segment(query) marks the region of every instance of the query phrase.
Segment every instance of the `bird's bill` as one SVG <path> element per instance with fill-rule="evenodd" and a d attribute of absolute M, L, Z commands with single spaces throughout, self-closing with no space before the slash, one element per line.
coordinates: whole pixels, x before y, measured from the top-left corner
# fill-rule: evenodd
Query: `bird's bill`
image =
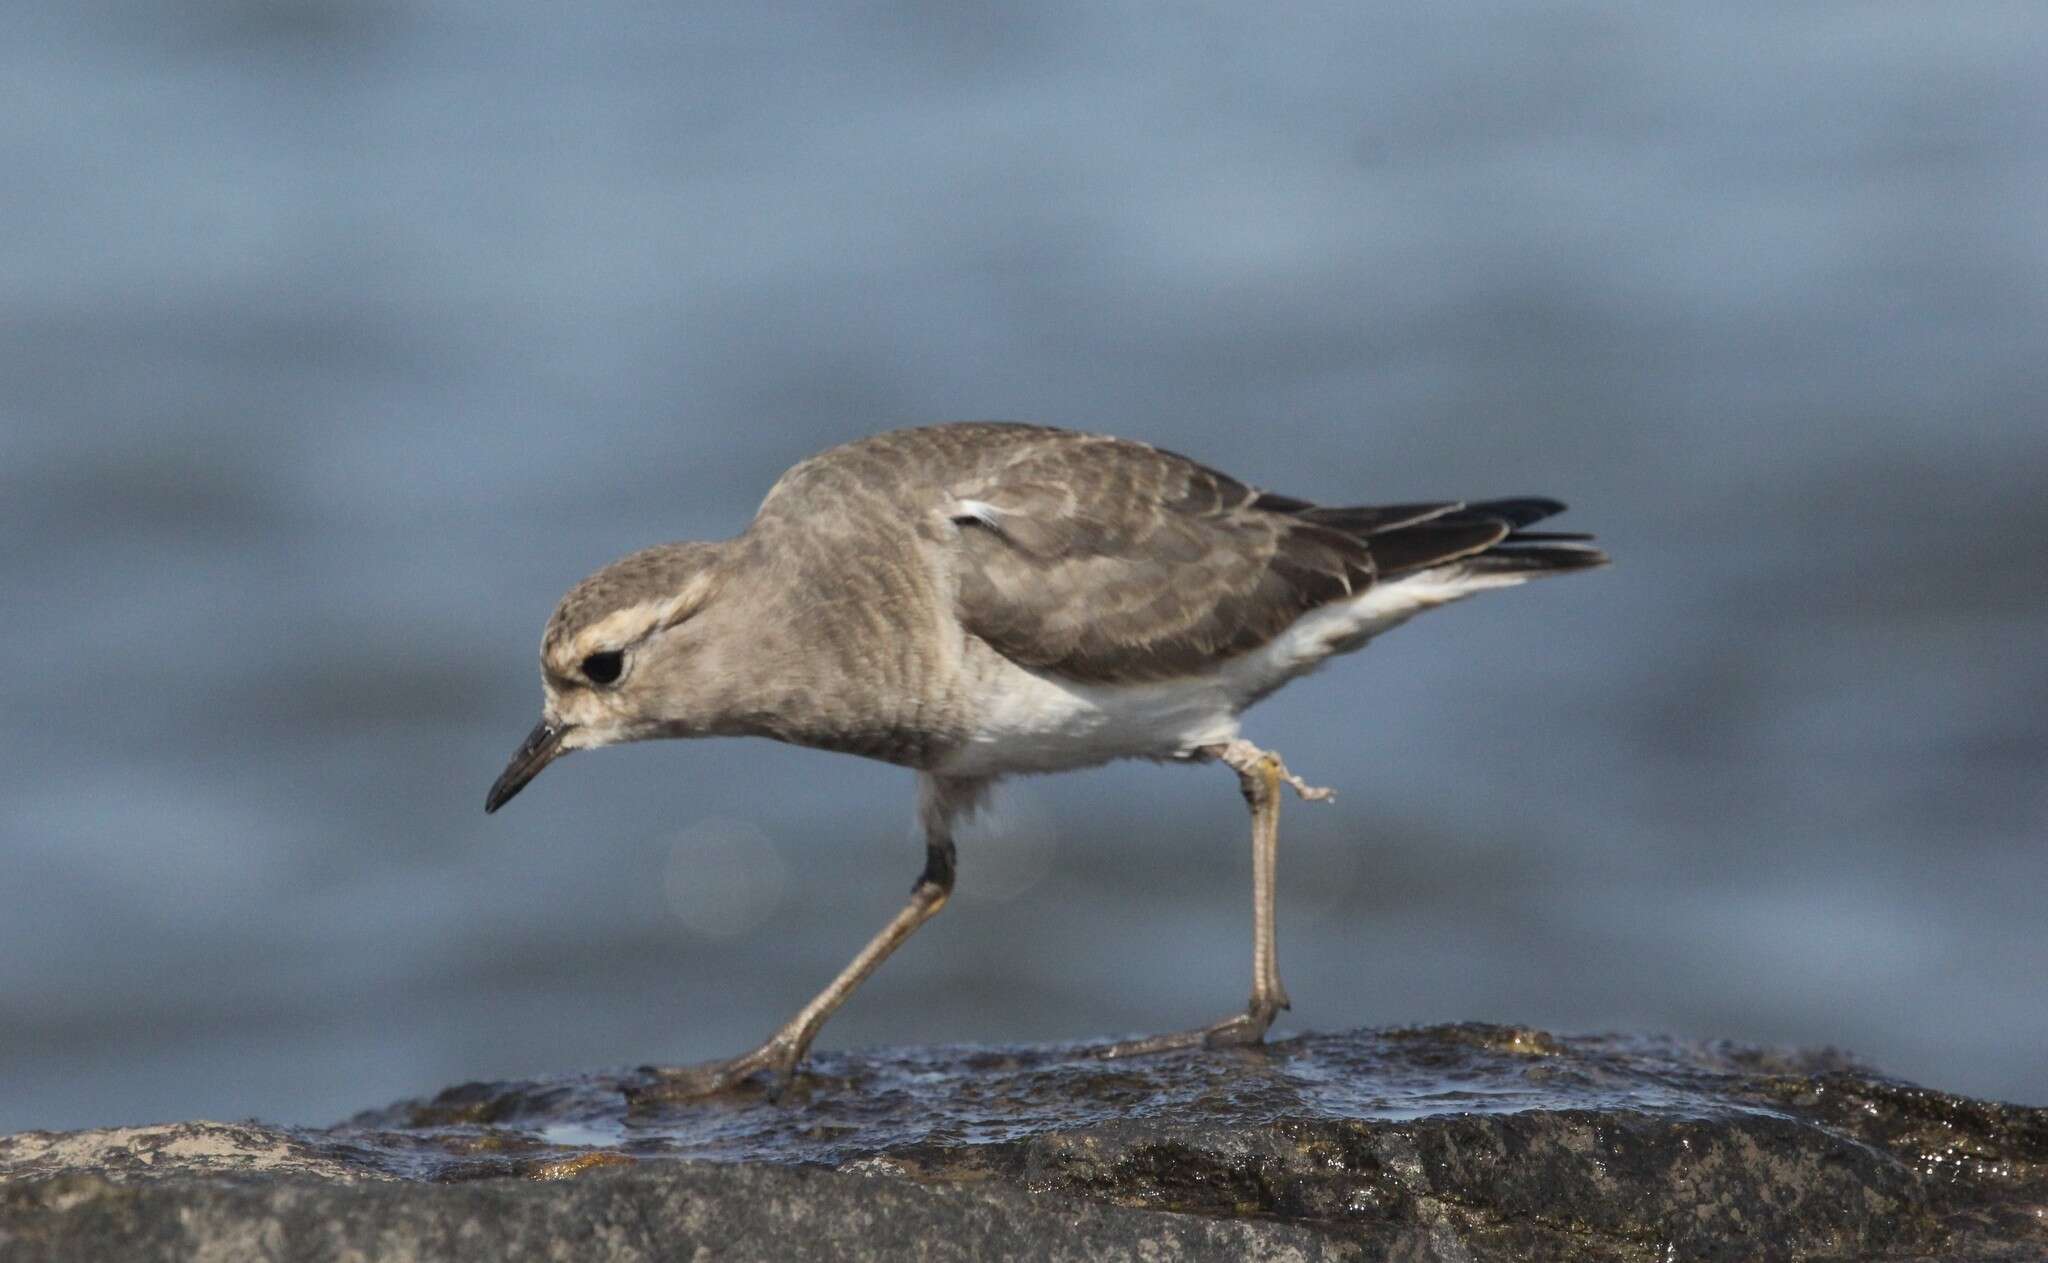
<path fill-rule="evenodd" d="M 565 751 L 562 742 L 572 725 L 552 723 L 543 718 L 528 735 L 488 793 L 485 806 L 486 813 L 494 812 L 512 798 L 548 764 Z"/>

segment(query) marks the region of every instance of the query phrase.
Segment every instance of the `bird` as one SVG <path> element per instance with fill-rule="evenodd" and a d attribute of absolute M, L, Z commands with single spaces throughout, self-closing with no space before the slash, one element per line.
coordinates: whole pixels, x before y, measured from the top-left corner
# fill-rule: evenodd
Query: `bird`
<path fill-rule="evenodd" d="M 824 1023 L 877 967 L 947 903 L 956 882 L 955 830 L 1005 777 L 1072 770 L 1130 758 L 1230 768 L 1250 809 L 1253 861 L 1252 989 L 1245 1009 L 1204 1026 L 1104 1045 L 1103 1057 L 1258 1044 L 1290 1000 L 1277 969 L 1275 887 L 1281 793 L 1328 798 L 1240 733 L 1240 714 L 1281 687 L 1420 613 L 1485 590 L 1602 566 L 1609 558 L 1584 534 L 1528 530 L 1566 507 L 1543 497 L 1331 506 L 1259 489 L 1193 459 L 1137 441 L 1043 425 L 977 420 L 887 431 L 833 447 L 798 462 L 775 482 L 744 531 L 728 540 L 668 543 L 636 551 L 580 580 L 555 607 L 541 638 L 542 714 L 486 795 L 493 813 L 566 753 L 652 739 L 754 736 L 896 764 L 914 771 L 925 859 L 907 903 L 821 992 L 755 1049 L 721 1061 L 655 1070 L 647 1095 L 681 1100 L 718 1094 L 763 1077 L 772 1096 L 790 1085 Z"/>

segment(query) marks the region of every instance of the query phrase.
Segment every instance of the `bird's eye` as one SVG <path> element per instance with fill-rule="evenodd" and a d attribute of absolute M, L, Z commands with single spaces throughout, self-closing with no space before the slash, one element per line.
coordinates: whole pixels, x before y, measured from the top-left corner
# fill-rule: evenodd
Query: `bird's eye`
<path fill-rule="evenodd" d="M 623 652 L 615 650 L 590 654 L 579 664 L 582 672 L 593 684 L 608 685 L 618 681 L 623 669 Z"/>

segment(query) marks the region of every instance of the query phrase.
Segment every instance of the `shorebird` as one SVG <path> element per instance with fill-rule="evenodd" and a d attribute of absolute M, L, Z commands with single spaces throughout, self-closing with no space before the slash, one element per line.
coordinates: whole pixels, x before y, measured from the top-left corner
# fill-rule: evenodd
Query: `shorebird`
<path fill-rule="evenodd" d="M 973 421 L 883 433 L 808 457 L 776 481 L 745 531 L 728 541 L 662 544 L 624 557 L 577 583 L 555 609 L 542 637 L 543 714 L 487 795 L 493 813 L 563 753 L 655 738 L 753 735 L 885 761 L 915 770 L 926 860 L 907 904 L 814 999 L 756 1049 L 720 1063 L 658 1071 L 657 1096 L 687 1097 L 718 1092 L 765 1073 L 775 1093 L 789 1082 L 823 1024 L 865 978 L 947 902 L 955 880 L 954 827 L 1002 776 L 1082 768 L 1125 757 L 1221 764 L 1235 772 L 1252 816 L 1253 908 L 1252 990 L 1246 1009 L 1205 1027 L 1105 1046 L 1107 1056 L 1259 1042 L 1288 999 L 1275 960 L 1275 874 L 1281 789 L 1327 798 L 1240 734 L 1239 714 L 1283 685 L 1422 612 L 1483 590 L 1604 564 L 1588 536 L 1525 530 L 1565 507 L 1543 497 L 1331 508 L 1257 489 L 1191 459 L 1138 442 L 1035 425 Z"/>

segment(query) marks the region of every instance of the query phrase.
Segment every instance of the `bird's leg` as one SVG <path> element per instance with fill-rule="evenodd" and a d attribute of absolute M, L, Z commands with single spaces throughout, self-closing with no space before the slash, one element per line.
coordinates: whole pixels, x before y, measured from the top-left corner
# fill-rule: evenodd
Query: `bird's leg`
<path fill-rule="evenodd" d="M 663 1099 L 682 1099 L 711 1095 L 733 1088 L 759 1072 L 769 1073 L 771 1095 L 777 1095 L 793 1080 L 797 1067 L 823 1025 L 869 975 L 948 901 L 954 878 L 954 847 L 949 837 L 928 845 L 927 866 L 915 885 L 908 903 L 817 996 L 756 1049 L 728 1060 L 697 1066 L 660 1070 L 658 1081 L 635 1095 Z"/>
<path fill-rule="evenodd" d="M 948 800 L 943 784 L 936 792 L 928 785 L 923 806 L 927 847 L 926 866 L 912 889 L 909 902 L 816 997 L 756 1049 L 728 1060 L 687 1067 L 658 1069 L 656 1081 L 633 1092 L 636 1097 L 657 1100 L 687 1099 L 721 1093 L 764 1071 L 770 1076 L 770 1096 L 779 1096 L 795 1076 L 796 1070 L 822 1026 L 864 980 L 914 932 L 943 908 L 953 889 L 957 854 L 950 830 L 951 815 L 979 795 L 983 786 L 969 786 Z"/>
<path fill-rule="evenodd" d="M 1100 1052 L 1105 1057 L 1131 1056 L 1197 1046 L 1234 1046 L 1259 1043 L 1279 1011 L 1291 1006 L 1278 972 L 1276 946 L 1276 878 L 1280 789 L 1285 784 L 1307 801 L 1333 798 L 1332 790 L 1312 787 L 1288 771 L 1278 755 L 1238 738 L 1225 745 L 1205 748 L 1202 756 L 1220 760 L 1236 771 L 1252 817 L 1254 920 L 1251 995 L 1245 1011 L 1202 1028 L 1113 1044 Z"/>

